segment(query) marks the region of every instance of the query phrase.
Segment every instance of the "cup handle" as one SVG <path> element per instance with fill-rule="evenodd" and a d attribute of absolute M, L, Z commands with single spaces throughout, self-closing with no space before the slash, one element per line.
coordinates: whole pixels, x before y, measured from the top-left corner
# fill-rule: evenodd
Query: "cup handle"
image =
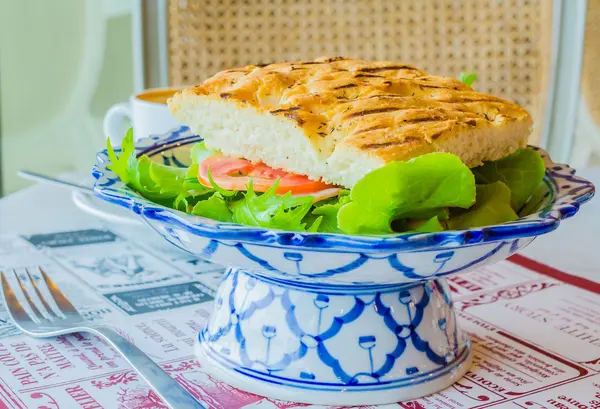
<path fill-rule="evenodd" d="M 125 103 L 117 103 L 110 108 L 105 115 L 103 122 L 103 131 L 106 138 L 110 137 L 112 145 L 119 145 L 124 137 L 123 130 L 123 122 L 125 118 L 132 122 L 132 115 L 131 108 L 129 103 L 123 102 Z"/>

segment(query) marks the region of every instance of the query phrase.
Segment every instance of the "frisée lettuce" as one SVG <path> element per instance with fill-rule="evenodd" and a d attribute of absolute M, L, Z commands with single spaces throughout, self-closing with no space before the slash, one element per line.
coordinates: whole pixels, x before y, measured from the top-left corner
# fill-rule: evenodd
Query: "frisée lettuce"
<path fill-rule="evenodd" d="M 265 192 L 255 192 L 251 179 L 244 191 L 227 190 L 215 183 L 208 168 L 208 177 L 211 187 L 205 186 L 198 181 L 198 169 L 203 161 L 216 153 L 200 142 L 190 148 L 190 167 L 173 166 L 156 162 L 146 155 L 136 155 L 131 129 L 124 138 L 120 152 L 115 151 L 108 140 L 107 151 L 110 162 L 108 166 L 128 187 L 149 200 L 180 211 L 218 221 L 275 229 L 345 234 L 389 234 L 403 232 L 429 232 L 468 228 L 501 223 L 516 220 L 520 211 L 541 184 L 545 173 L 544 163 L 538 152 L 529 148 L 521 149 L 505 158 L 470 169 L 456 156 L 448 153 L 431 153 L 403 162 L 392 162 L 365 175 L 350 191 L 344 189 L 335 197 L 314 203 L 314 197 L 308 195 L 276 194 L 279 179 Z"/>

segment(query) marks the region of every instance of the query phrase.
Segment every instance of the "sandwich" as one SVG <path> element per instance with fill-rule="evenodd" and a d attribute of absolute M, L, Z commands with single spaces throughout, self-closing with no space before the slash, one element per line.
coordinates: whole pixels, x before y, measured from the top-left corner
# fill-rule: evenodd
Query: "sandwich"
<path fill-rule="evenodd" d="M 198 86 L 186 89 L 173 97 L 169 104 L 172 114 L 194 132 L 204 137 L 207 146 L 230 156 L 243 158 L 333 184 L 350 188 L 367 173 L 392 161 L 404 161 L 432 152 L 447 152 L 456 155 L 468 166 L 473 167 L 502 158 L 525 146 L 532 127 L 531 116 L 519 106 L 488 95 L 478 93 L 456 79 L 431 76 L 409 65 L 380 62 L 375 63 L 341 58 L 329 58 L 314 61 L 253 66 L 221 72 Z"/>
<path fill-rule="evenodd" d="M 382 234 L 398 232 L 423 232 L 465 228 L 511 221 L 522 215 L 528 200 L 540 186 L 545 172 L 543 160 L 535 150 L 526 147 L 533 123 L 530 115 L 517 104 L 472 90 L 469 81 L 430 75 L 410 65 L 390 62 L 373 62 L 337 57 L 308 61 L 255 65 L 223 71 L 196 86 L 179 91 L 168 103 L 173 116 L 203 138 L 203 142 L 192 148 L 190 168 L 169 171 L 143 157 L 136 160 L 143 171 L 126 169 L 136 191 L 154 200 L 166 201 L 174 208 L 221 221 L 281 229 L 353 234 Z M 165 195 L 163 176 L 178 173 L 177 183 L 170 179 L 168 185 L 180 187 Z M 139 175 L 146 175 L 145 183 L 139 183 Z M 114 154 L 114 164 L 122 160 Z"/>

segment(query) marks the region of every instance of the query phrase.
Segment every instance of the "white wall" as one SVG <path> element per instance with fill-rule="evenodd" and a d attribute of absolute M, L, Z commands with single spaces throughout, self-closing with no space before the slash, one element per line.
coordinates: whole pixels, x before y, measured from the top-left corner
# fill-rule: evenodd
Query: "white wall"
<path fill-rule="evenodd" d="M 94 154 L 103 143 L 101 120 L 104 113 L 112 103 L 124 100 L 133 92 L 131 36 L 131 17 L 123 4 L 131 5 L 131 1 L 79 0 L 57 0 L 47 1 L 25 0 L 0 1 L 0 99 L 2 175 L 5 195 L 28 184 L 14 175 L 18 169 L 29 169 L 53 175 L 70 171 L 89 172 L 94 161 Z"/>

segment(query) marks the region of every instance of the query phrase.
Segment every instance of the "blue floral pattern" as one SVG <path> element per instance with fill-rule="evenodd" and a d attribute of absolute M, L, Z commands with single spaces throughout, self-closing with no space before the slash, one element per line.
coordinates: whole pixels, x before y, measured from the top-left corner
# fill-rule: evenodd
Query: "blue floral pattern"
<path fill-rule="evenodd" d="M 236 269 L 230 269 L 218 291 L 215 312 L 199 336 L 202 347 L 210 358 L 247 376 L 295 387 L 328 390 L 354 389 L 361 390 L 378 390 L 408 386 L 446 374 L 467 359 L 469 346 L 467 336 L 456 328 L 456 320 L 447 287 L 442 279 L 430 281 L 424 284 L 393 286 L 378 291 L 366 292 L 358 286 L 344 294 L 326 291 L 300 290 L 293 284 L 277 282 Z"/>

